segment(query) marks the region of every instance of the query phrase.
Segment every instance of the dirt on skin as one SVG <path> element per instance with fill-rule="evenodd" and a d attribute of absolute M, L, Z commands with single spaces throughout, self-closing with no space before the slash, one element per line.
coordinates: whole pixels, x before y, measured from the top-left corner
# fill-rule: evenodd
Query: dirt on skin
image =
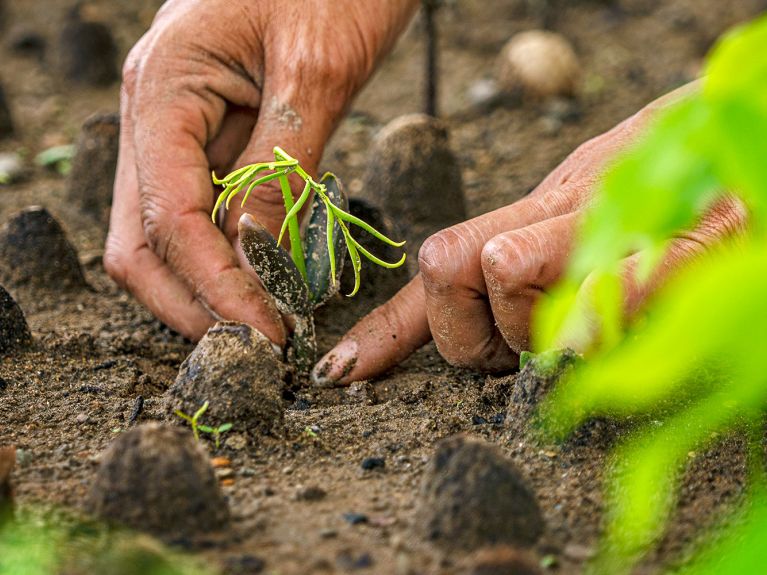
<path fill-rule="evenodd" d="M 468 557 L 453 557 L 412 535 L 423 472 L 438 440 L 460 432 L 494 443 L 521 471 L 537 498 L 547 528 L 531 553 L 555 557 L 558 573 L 577 573 L 592 554 L 599 537 L 605 454 L 629 429 L 603 420 L 591 423 L 562 445 L 542 445 L 532 438 L 528 421 L 530 404 L 514 402 L 515 375 L 492 377 L 448 366 L 430 345 L 382 379 L 343 390 L 310 390 L 284 398 L 285 432 L 249 446 L 234 429 L 216 455 L 228 457 L 230 466 L 218 472 L 231 513 L 231 526 L 218 543 L 199 552 L 214 565 L 249 565 L 252 572 L 291 574 L 348 572 L 379 573 L 466 573 Z M 100 454 L 127 428 L 163 418 L 163 393 L 174 383 L 180 366 L 194 346 L 165 327 L 107 278 L 101 264 L 105 229 L 69 199 L 67 180 L 34 165 L 30 158 L 48 146 L 74 142 L 84 121 L 93 113 L 117 110 L 119 87 L 89 88 L 63 81 L 54 56 L 61 28 L 72 6 L 59 0 L 6 1 L 6 22 L 0 34 L 0 79 L 14 117 L 15 136 L 0 141 L 0 152 L 21 151 L 30 172 L 25 181 L 0 188 L 0 222 L 29 205 L 43 205 L 61 223 L 78 252 L 89 289 L 8 290 L 24 312 L 35 340 L 32 349 L 4 355 L 0 363 L 0 444 L 18 448 L 14 480 L 17 505 L 42 504 L 82 508 L 96 475 Z M 764 0 L 622 0 L 618 2 L 456 1 L 439 13 L 442 83 L 440 105 L 462 171 L 469 217 L 507 204 L 527 193 L 579 144 L 609 128 L 656 97 L 696 77 L 703 56 L 721 31 L 764 10 Z M 375 201 L 375 190 L 363 190 L 363 177 L 371 142 L 382 126 L 400 114 L 420 111 L 424 40 L 417 20 L 358 100 L 324 154 L 322 169 L 332 169 L 346 182 L 349 193 Z M 564 34 L 572 43 L 584 69 L 576 104 L 522 103 L 479 110 L 469 103 L 468 88 L 493 74 L 495 56 L 513 33 L 543 26 Z M 723 438 L 706 452 L 691 453 L 678 510 L 665 537 L 637 571 L 650 574 L 675 561 L 703 526 L 711 525 L 743 491 L 746 478 L 744 444 L 737 436 Z M 160 0 L 118 3 L 98 0 L 83 3 L 82 17 L 109 25 L 121 59 L 150 23 Z M 352 300 L 339 296 L 317 315 L 320 352 L 325 351 L 376 299 L 369 296 Z M 21 25 L 42 35 L 48 46 L 42 59 L 10 51 L 6 43 Z M 369 457 L 384 463 L 362 466 Z"/>

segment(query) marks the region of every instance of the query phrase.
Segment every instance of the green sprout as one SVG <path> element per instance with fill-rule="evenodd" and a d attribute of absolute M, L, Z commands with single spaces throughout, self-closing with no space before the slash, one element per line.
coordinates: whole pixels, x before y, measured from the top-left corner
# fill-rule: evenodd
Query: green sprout
<path fill-rule="evenodd" d="M 339 226 L 351 259 L 355 277 L 355 286 L 349 297 L 356 295 L 360 287 L 361 255 L 377 265 L 391 269 L 402 266 L 406 260 L 406 254 L 398 261 L 393 263 L 382 260 L 368 251 L 351 235 L 350 226 L 355 225 L 387 244 L 396 247 L 404 247 L 405 241 L 397 242 L 389 238 L 362 220 L 349 213 L 334 203 L 328 195 L 327 186 L 312 179 L 296 160 L 279 147 L 274 147 L 275 161 L 248 165 L 240 168 L 220 179 L 213 172 L 212 177 L 213 183 L 224 187 L 215 204 L 212 214 L 213 221 L 222 205 L 228 209 L 233 198 L 244 191 L 241 204 L 243 208 L 253 190 L 258 186 L 275 180 L 279 181 L 285 206 L 286 215 L 276 242 L 281 245 L 284 234 L 288 232 L 292 259 L 302 278 L 307 281 L 306 260 L 300 232 L 299 213 L 313 193 L 319 197 L 327 213 L 327 250 L 333 282 L 336 276 L 336 265 L 334 231 L 335 223 Z M 294 201 L 288 175 L 295 174 L 304 181 L 304 188 L 298 199 Z"/>
<path fill-rule="evenodd" d="M 195 440 L 199 442 L 200 438 L 200 432 L 212 435 L 214 439 L 216 449 L 220 448 L 220 439 L 222 434 L 232 429 L 232 423 L 225 423 L 219 426 L 215 427 L 201 424 L 199 420 L 209 407 L 209 401 L 206 401 L 191 417 L 180 410 L 174 410 L 175 415 L 188 422 L 192 429 Z"/>

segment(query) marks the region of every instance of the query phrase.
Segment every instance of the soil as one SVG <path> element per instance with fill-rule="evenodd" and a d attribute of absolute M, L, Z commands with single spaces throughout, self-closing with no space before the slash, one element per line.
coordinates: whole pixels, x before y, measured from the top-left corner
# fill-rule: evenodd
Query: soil
<path fill-rule="evenodd" d="M 537 397 L 539 385 L 528 380 L 515 395 L 516 375 L 493 377 L 449 367 L 429 345 L 386 377 L 349 388 L 284 394 L 284 423 L 279 432 L 250 443 L 232 429 L 215 455 L 228 458 L 228 468 L 216 471 L 231 514 L 231 526 L 199 555 L 230 572 L 298 574 L 358 571 L 365 573 L 464 573 L 471 569 L 471 556 L 450 554 L 413 534 L 423 474 L 439 440 L 458 433 L 489 441 L 510 459 L 536 497 L 547 527 L 531 551 L 533 561 L 549 555 L 559 573 L 578 573 L 596 548 L 600 530 L 605 455 L 628 429 L 604 420 L 590 423 L 563 445 L 543 445 L 534 438 L 528 423 L 529 397 Z M 55 47 L 73 4 L 59 0 L 11 1 L 0 37 L 0 79 L 13 115 L 14 135 L 0 142 L 0 152 L 21 151 L 31 171 L 26 180 L 0 189 L 0 223 L 29 206 L 42 205 L 59 221 L 76 250 L 88 287 L 64 290 L 53 282 L 33 289 L 5 286 L 24 312 L 35 341 L 31 348 L 4 354 L 0 362 L 0 445 L 16 446 L 15 495 L 17 506 L 50 505 L 82 509 L 96 478 L 100 456 L 115 438 L 133 426 L 165 418 L 163 394 L 171 386 L 194 345 L 166 328 L 110 281 L 101 267 L 105 227 L 71 200 L 66 179 L 32 164 L 33 155 L 50 146 L 76 142 L 81 126 L 91 114 L 117 111 L 120 86 L 93 88 L 64 81 L 53 56 L 31 57 L 6 45 L 15 28 L 30 30 Z M 469 217 L 520 199 L 581 142 L 602 132 L 658 96 L 694 78 L 706 51 L 723 30 L 764 10 L 764 0 L 642 0 L 558 2 L 514 0 L 456 0 L 439 13 L 442 82 L 439 107 L 462 171 Z M 351 195 L 375 201 L 375 191 L 363 189 L 364 169 L 374 137 L 387 122 L 404 113 L 420 112 L 424 40 L 417 20 L 364 92 L 326 150 L 322 166 L 343 178 Z M 576 104 L 558 105 L 519 102 L 479 107 L 470 103 L 469 88 L 493 75 L 495 57 L 512 34 L 544 25 L 570 39 L 584 69 Z M 740 437 L 726 437 L 706 452 L 691 453 L 678 510 L 664 539 L 636 571 L 649 574 L 679 560 L 700 529 L 711 524 L 745 488 L 746 452 Z M 121 59 L 149 24 L 161 0 L 114 2 L 95 0 L 83 3 L 82 17 L 108 25 Z M 317 316 L 318 349 L 322 353 L 376 301 L 375 293 L 355 299 L 337 297 Z M 43 258 L 42 247 L 30 247 L 29 258 Z"/>

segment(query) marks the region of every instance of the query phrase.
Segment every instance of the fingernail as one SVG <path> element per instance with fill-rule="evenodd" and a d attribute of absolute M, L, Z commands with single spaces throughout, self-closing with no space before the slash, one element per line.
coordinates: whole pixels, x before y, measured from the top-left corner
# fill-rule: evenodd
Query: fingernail
<path fill-rule="evenodd" d="M 312 371 L 311 378 L 314 385 L 322 387 L 326 387 L 334 385 L 349 374 L 357 363 L 358 355 L 358 344 L 353 340 L 345 340 L 341 342 L 318 362 Z"/>

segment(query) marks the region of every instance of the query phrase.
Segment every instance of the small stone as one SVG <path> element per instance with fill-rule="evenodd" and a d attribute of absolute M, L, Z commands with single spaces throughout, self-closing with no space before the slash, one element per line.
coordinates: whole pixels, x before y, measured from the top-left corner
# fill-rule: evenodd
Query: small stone
<path fill-rule="evenodd" d="M 231 460 L 226 457 L 214 457 L 211 461 L 212 466 L 217 469 L 220 468 L 226 468 L 231 467 Z"/>
<path fill-rule="evenodd" d="M 340 568 L 346 571 L 355 571 L 369 568 L 374 565 L 374 561 L 372 557 L 369 553 L 365 553 L 357 554 L 350 550 L 343 550 L 337 555 L 336 562 Z"/>
<path fill-rule="evenodd" d="M 359 513 L 353 512 L 343 513 L 344 520 L 351 525 L 357 525 L 364 524 L 368 523 L 369 519 L 367 515 Z"/>
<path fill-rule="evenodd" d="M 76 416 L 75 421 L 79 424 L 84 424 L 88 422 L 89 418 L 88 414 L 84 413 L 81 413 Z"/>
<path fill-rule="evenodd" d="M 216 426 L 226 423 L 232 423 L 235 430 L 247 432 L 251 437 L 280 433 L 283 426 L 284 411 L 282 396 L 285 368 L 273 350 L 271 342 L 257 330 L 247 325 L 234 322 L 219 322 L 209 330 L 191 354 L 182 364 L 174 384 L 169 388 L 165 398 L 166 412 L 171 420 L 178 421 L 175 411 L 180 410 L 187 414 L 194 414 L 207 400 L 210 405 L 200 420 L 204 425 Z M 231 437 L 227 437 L 226 445 L 230 446 Z"/>
<path fill-rule="evenodd" d="M 503 90 L 510 94 L 520 94 L 542 99 L 554 96 L 569 96 L 575 93 L 581 72 L 577 57 L 568 40 L 563 36 L 553 32 L 541 30 L 529 30 L 515 35 L 503 48 L 498 61 L 498 81 Z"/>
<path fill-rule="evenodd" d="M 6 138 L 14 135 L 14 123 L 4 88 L 0 84 L 0 139 Z"/>
<path fill-rule="evenodd" d="M 120 435 L 104 454 L 86 503 L 87 509 L 102 520 L 119 523 L 134 529 L 145 531 L 167 540 L 207 533 L 224 527 L 228 523 L 229 512 L 206 453 L 188 431 L 168 425 L 149 424 L 137 427 Z"/>
<path fill-rule="evenodd" d="M 328 528 L 327 528 L 320 530 L 320 537 L 324 539 L 329 539 L 336 538 L 338 534 L 337 530 Z"/>
<path fill-rule="evenodd" d="M 54 292 L 70 291 L 83 288 L 87 285 L 75 250 L 67 238 L 60 224 L 44 207 L 34 206 L 25 209 L 14 216 L 0 230 L 0 277 L 5 284 L 14 287 L 25 287 Z"/>
<path fill-rule="evenodd" d="M 228 557 L 224 562 L 224 570 L 227 575 L 256 575 L 263 572 L 266 562 L 262 559 L 253 555 L 246 554 Z"/>
<path fill-rule="evenodd" d="M 467 92 L 467 97 L 469 104 L 472 108 L 480 111 L 489 110 L 501 100 L 503 96 L 497 81 L 491 78 L 485 78 L 472 83 Z"/>
<path fill-rule="evenodd" d="M 68 198 L 84 212 L 90 214 L 105 225 L 108 223 L 118 155 L 120 126 L 119 115 L 115 113 L 97 114 L 87 119 L 83 126 L 76 145 L 76 150 L 68 180 Z"/>
<path fill-rule="evenodd" d="M 99 22 L 84 21 L 80 17 L 79 10 L 75 9 L 64 25 L 58 42 L 59 64 L 61 72 L 65 78 L 71 81 L 97 87 L 103 87 L 112 84 L 119 78 L 117 62 L 118 50 L 110 30 L 106 25 Z"/>
<path fill-rule="evenodd" d="M 215 473 L 216 477 L 221 480 L 226 479 L 232 478 L 234 475 L 234 470 L 230 468 L 216 468 Z"/>
<path fill-rule="evenodd" d="M 384 469 L 385 465 L 385 459 L 378 457 L 370 457 L 363 460 L 360 467 L 364 470 Z"/>
<path fill-rule="evenodd" d="M 301 501 L 313 502 L 322 500 L 327 496 L 327 492 L 319 486 L 310 485 L 312 486 L 299 486 L 295 496 L 296 500 Z"/>
<path fill-rule="evenodd" d="M 464 572 L 467 575 L 542 575 L 542 571 L 539 566 L 535 556 L 531 552 L 508 546 L 495 546 L 481 549 L 466 560 L 466 568 Z"/>
<path fill-rule="evenodd" d="M 484 546 L 502 544 L 529 546 L 535 543 L 543 531 L 545 526 L 536 498 L 513 463 L 494 446 L 483 441 L 469 439 L 459 435 L 441 441 L 425 472 L 415 519 L 415 530 L 420 537 L 446 549 L 474 550 Z"/>
<path fill-rule="evenodd" d="M 15 350 L 23 349 L 30 346 L 32 342 L 32 337 L 27 322 L 21 309 L 9 293 L 0 285 L 0 353 L 4 353 Z"/>
<path fill-rule="evenodd" d="M 585 562 L 591 559 L 595 554 L 595 549 L 592 547 L 575 543 L 568 543 L 563 550 L 563 555 L 575 561 L 581 562 Z"/>
<path fill-rule="evenodd" d="M 24 164 L 20 155 L 14 152 L 0 152 L 0 185 L 15 183 L 23 179 L 26 174 Z"/>
<path fill-rule="evenodd" d="M 363 178 L 365 193 L 379 205 L 384 206 L 391 217 L 407 229 L 408 252 L 411 257 L 416 258 L 418 249 L 425 238 L 442 229 L 466 219 L 466 210 L 461 172 L 457 158 L 450 147 L 448 126 L 436 118 L 421 114 L 412 114 L 396 118 L 383 128 L 376 138 L 369 155 L 370 160 Z"/>

